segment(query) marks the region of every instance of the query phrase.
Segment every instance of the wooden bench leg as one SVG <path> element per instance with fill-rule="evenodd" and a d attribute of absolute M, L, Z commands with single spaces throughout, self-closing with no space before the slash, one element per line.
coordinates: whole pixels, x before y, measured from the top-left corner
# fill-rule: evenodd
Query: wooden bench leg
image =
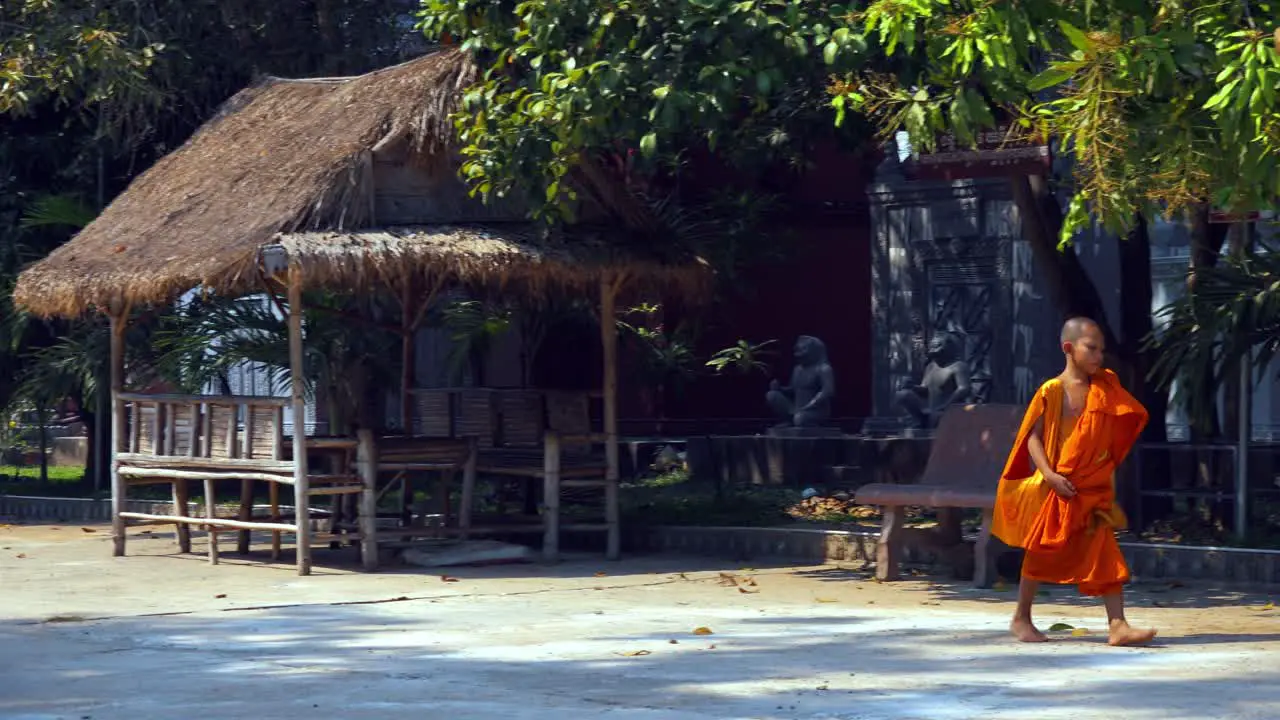
<path fill-rule="evenodd" d="M 974 585 L 979 588 L 989 588 L 995 583 L 997 569 L 996 562 L 1002 543 L 991 535 L 991 530 L 994 513 L 994 509 L 988 508 L 983 510 L 982 525 L 974 548 L 975 558 Z"/>
<path fill-rule="evenodd" d="M 905 513 L 905 508 L 901 506 L 884 506 L 883 512 L 882 530 L 877 544 L 876 565 L 876 578 L 883 581 L 892 581 L 900 578 L 900 568 L 902 533 Z"/>

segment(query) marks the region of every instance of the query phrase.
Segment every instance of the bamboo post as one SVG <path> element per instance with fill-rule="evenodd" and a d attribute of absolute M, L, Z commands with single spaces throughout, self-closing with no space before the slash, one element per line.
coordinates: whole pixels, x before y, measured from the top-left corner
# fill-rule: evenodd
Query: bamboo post
<path fill-rule="evenodd" d="M 293 446 L 294 473 L 297 571 L 299 575 L 309 575 L 311 570 L 310 502 L 305 421 L 305 377 L 303 352 L 302 281 L 300 270 L 295 266 L 290 268 L 288 276 L 288 322 L 292 404 L 294 419 Z"/>
<path fill-rule="evenodd" d="M 412 419 L 413 409 L 411 390 L 414 382 L 416 358 L 414 315 L 411 309 L 413 281 L 406 271 L 401 300 L 401 335 L 402 339 L 400 405 L 401 425 L 402 433 L 406 436 L 413 435 Z"/>
<path fill-rule="evenodd" d="M 553 562 L 558 560 L 561 469 L 560 437 L 555 431 L 547 431 L 544 436 L 544 468 L 543 527 L 544 531 L 543 550 L 544 561 Z"/>
<path fill-rule="evenodd" d="M 478 443 L 475 437 L 467 438 L 468 452 L 463 474 L 463 482 L 459 512 L 459 537 L 465 540 L 469 538 L 472 518 L 475 490 L 477 479 Z"/>
<path fill-rule="evenodd" d="M 284 411 L 283 407 L 279 407 L 274 410 L 272 437 L 272 460 L 281 460 L 283 456 L 283 433 Z M 280 483 L 272 481 L 269 485 L 271 522 L 275 524 L 280 524 Z M 272 530 L 271 560 L 278 561 L 281 555 L 282 533 L 278 530 Z"/>
<path fill-rule="evenodd" d="M 111 453 L 112 522 L 113 556 L 125 556 L 126 546 L 126 523 L 121 514 L 125 509 L 126 485 L 120 473 L 118 456 L 126 436 L 126 405 L 119 397 L 124 385 L 124 349 L 128 315 L 127 311 L 109 317 L 110 329 L 110 369 L 112 418 Z M 135 425 L 139 422 L 135 411 Z"/>
<path fill-rule="evenodd" d="M 205 509 L 205 517 L 209 520 L 216 520 L 215 480 L 207 477 L 204 481 Z M 219 550 L 216 526 L 207 523 L 208 551 L 209 563 L 216 566 L 219 562 Z"/>
<path fill-rule="evenodd" d="M 605 275 L 601 280 L 600 323 L 603 354 L 603 421 L 606 440 L 606 464 L 605 509 L 607 529 L 607 542 L 606 557 L 611 560 L 619 559 L 620 554 L 621 536 L 619 506 L 619 456 L 617 414 L 617 363 L 618 345 L 616 321 L 616 298 L 622 278 Z"/>
<path fill-rule="evenodd" d="M 229 431 L 229 454 L 231 458 L 252 457 L 252 427 L 253 419 L 252 406 L 245 404 L 245 432 L 243 450 L 238 432 L 239 406 L 233 405 Z M 240 505 L 238 511 L 238 519 L 244 523 L 252 520 L 254 481 L 249 479 L 241 479 Z M 237 554 L 246 555 L 250 552 L 251 531 L 242 528 L 237 535 Z"/>
<path fill-rule="evenodd" d="M 377 530 L 377 488 L 378 464 L 376 443 L 372 430 L 362 429 L 357 432 L 357 466 L 362 484 L 358 520 L 361 537 L 361 555 L 363 567 L 366 571 L 376 570 L 378 563 Z"/>
<path fill-rule="evenodd" d="M 172 488 L 172 493 L 174 509 L 174 515 L 180 517 L 189 517 L 189 485 L 187 479 L 174 478 Z M 176 527 L 176 532 L 180 553 L 191 553 L 191 529 L 189 524 L 180 521 L 175 523 Z"/>

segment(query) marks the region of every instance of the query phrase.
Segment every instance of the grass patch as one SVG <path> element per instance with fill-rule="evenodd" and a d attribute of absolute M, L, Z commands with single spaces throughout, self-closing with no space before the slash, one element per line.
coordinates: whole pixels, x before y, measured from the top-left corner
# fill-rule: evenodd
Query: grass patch
<path fill-rule="evenodd" d="M 39 480 L 41 474 L 39 466 L 22 466 L 0 465 L 0 482 L 8 481 Z M 48 479 L 50 483 L 80 483 L 84 477 L 84 468 L 76 466 L 52 466 L 48 466 Z"/>

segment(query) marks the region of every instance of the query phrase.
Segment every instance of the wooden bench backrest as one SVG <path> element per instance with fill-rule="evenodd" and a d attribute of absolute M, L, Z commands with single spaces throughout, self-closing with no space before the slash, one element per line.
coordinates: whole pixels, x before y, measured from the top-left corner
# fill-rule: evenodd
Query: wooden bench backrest
<path fill-rule="evenodd" d="M 126 405 L 126 426 L 130 435 L 121 450 L 146 455 L 226 459 L 278 460 L 286 456 L 283 438 L 283 399 L 209 396 L 146 395 L 126 393 L 121 396 Z"/>
<path fill-rule="evenodd" d="M 933 440 L 927 464 L 918 484 L 994 492 L 1014 442 L 1025 411 L 1021 406 L 997 404 L 952 406 L 945 411 Z"/>
<path fill-rule="evenodd" d="M 542 444 L 545 428 L 543 394 L 535 390 L 495 390 L 499 420 L 499 443 L 505 447 L 532 447 Z"/>
<path fill-rule="evenodd" d="M 470 453 L 471 440 L 466 438 L 427 437 L 422 436 L 384 436 L 377 439 L 378 461 L 386 463 L 412 463 L 451 464 L 461 467 L 467 460 Z"/>

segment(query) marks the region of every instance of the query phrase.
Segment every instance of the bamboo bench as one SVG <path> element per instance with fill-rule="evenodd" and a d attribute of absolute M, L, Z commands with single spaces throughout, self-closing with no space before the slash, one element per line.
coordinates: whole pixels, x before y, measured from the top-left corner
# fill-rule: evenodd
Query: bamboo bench
<path fill-rule="evenodd" d="M 605 453 L 600 449 L 607 441 L 605 434 L 591 432 L 590 393 L 524 390 L 458 389 L 414 390 L 421 428 L 432 433 L 475 438 L 475 470 L 465 473 L 457 533 L 464 538 L 474 534 L 541 532 L 543 536 L 542 556 L 550 562 L 559 558 L 560 533 L 579 531 L 604 532 L 606 536 L 606 556 L 613 560 L 620 555 L 621 536 L 617 478 L 610 478 Z M 523 524 L 476 525 L 473 521 L 475 487 L 479 475 L 518 479 L 541 484 L 542 498 L 535 517 L 528 517 Z M 562 523 L 560 516 L 565 490 L 603 491 L 604 516 L 600 522 Z"/>
<path fill-rule="evenodd" d="M 856 503 L 880 506 L 883 512 L 883 524 L 877 545 L 876 577 L 881 580 L 897 580 L 900 576 L 900 562 L 904 536 L 904 510 L 908 505 L 941 508 L 937 542 L 944 547 L 954 547 L 962 543 L 960 510 L 977 509 L 982 510 L 982 522 L 974 549 L 974 584 L 986 588 L 994 581 L 995 557 L 1000 541 L 993 542 L 991 527 L 997 486 L 1023 417 L 1023 409 L 1017 406 L 988 404 L 982 405 L 954 406 L 946 410 L 936 431 L 925 470 L 917 484 L 875 483 L 859 488 L 855 496 Z"/>
<path fill-rule="evenodd" d="M 291 447 L 284 439 L 284 409 L 290 402 L 289 398 L 116 393 L 128 439 L 118 446 L 114 466 L 124 494 L 131 485 L 170 484 L 173 498 L 171 514 L 119 512 L 113 517 L 113 529 L 122 554 L 126 525 L 175 524 L 180 552 L 191 552 L 191 526 L 207 529 L 209 561 L 217 565 L 220 555 L 218 532 L 236 532 L 238 553 L 248 554 L 252 531 L 271 532 L 271 559 L 280 558 L 283 533 L 293 533 L 297 540 L 299 573 L 309 573 L 311 541 L 337 538 L 360 541 L 365 569 L 376 568 L 376 525 L 365 511 L 374 499 L 373 488 L 363 475 L 352 472 L 350 456 L 360 454 L 360 443 L 350 438 L 306 438 L 307 453 L 333 453 L 339 458 L 329 472 L 298 475 Z M 313 497 L 339 497 L 361 495 L 359 533 L 341 533 L 332 525 L 327 533 L 315 533 L 310 508 Z M 216 484 L 226 481 L 240 482 L 239 511 L 234 519 L 217 516 Z M 266 482 L 271 496 L 268 517 L 254 516 L 254 486 Z M 190 486 L 193 481 L 203 483 L 204 517 L 190 517 Z M 289 516 L 281 512 L 280 487 L 294 488 L 294 512 Z"/>

